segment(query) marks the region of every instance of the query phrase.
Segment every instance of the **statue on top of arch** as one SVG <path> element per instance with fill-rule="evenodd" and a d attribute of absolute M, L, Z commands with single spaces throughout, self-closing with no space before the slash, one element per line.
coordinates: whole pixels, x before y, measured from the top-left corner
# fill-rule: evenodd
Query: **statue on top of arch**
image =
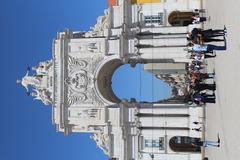
<path fill-rule="evenodd" d="M 52 92 L 53 88 L 51 83 L 50 80 L 53 75 L 51 75 L 52 73 L 52 60 L 48 60 L 44 62 L 40 62 L 38 66 L 35 66 L 31 68 L 29 67 L 27 68 L 27 72 L 23 78 L 19 80 L 17 80 L 17 83 L 21 84 L 26 90 L 28 96 L 32 96 L 36 98 L 33 99 L 41 100 L 45 105 L 48 105 L 52 103 Z M 33 72 L 35 72 L 31 75 L 29 74 Z"/>
<path fill-rule="evenodd" d="M 32 70 L 35 70 L 37 75 L 42 75 L 43 76 L 47 74 L 48 72 L 49 67 L 52 66 L 52 60 L 48 60 L 44 62 L 40 62 L 38 66 L 36 66 L 32 67 Z"/>

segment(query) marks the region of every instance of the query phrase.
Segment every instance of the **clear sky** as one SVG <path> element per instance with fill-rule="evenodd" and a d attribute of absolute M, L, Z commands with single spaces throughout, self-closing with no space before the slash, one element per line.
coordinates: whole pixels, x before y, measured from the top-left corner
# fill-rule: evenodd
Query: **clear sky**
<path fill-rule="evenodd" d="M 66 27 L 75 30 L 81 30 L 85 31 L 95 24 L 97 16 L 102 15 L 105 8 L 107 7 L 106 0 L 21 0 L 0 0 L 0 21 L 1 37 L 0 41 L 1 51 L 1 84 L 1 114 L 0 119 L 1 123 L 0 136 L 0 159 L 3 160 L 106 160 L 107 158 L 96 146 L 95 142 L 89 139 L 89 134 L 73 134 L 66 137 L 61 133 L 56 133 L 54 126 L 51 123 L 51 108 L 43 106 L 41 102 L 35 101 L 30 97 L 26 96 L 24 88 L 16 84 L 16 80 L 22 77 L 26 72 L 27 66 L 34 66 L 40 62 L 51 58 L 51 43 L 57 32 L 63 31 Z M 155 81 L 151 84 L 153 80 L 151 74 L 145 74 L 142 70 L 142 66 L 138 66 L 134 69 L 132 69 L 126 65 L 117 70 L 113 78 L 113 89 L 120 98 L 126 98 L 135 97 L 140 100 L 149 100 L 165 98 L 170 94 L 169 90 L 165 92 L 168 88 L 159 81 Z M 142 87 L 139 87 L 141 81 Z M 154 92 L 150 89 L 154 88 Z"/>
<path fill-rule="evenodd" d="M 170 96 L 171 92 L 170 87 L 163 82 L 156 78 L 152 73 L 144 71 L 143 66 L 144 65 L 138 65 L 137 64 L 135 68 L 130 67 L 130 65 L 123 65 L 115 71 L 115 72 L 112 79 L 112 86 L 114 91 L 116 95 L 122 99 L 124 98 L 128 99 L 132 98 L 136 98 L 137 101 L 145 101 L 152 102 L 167 98 Z"/>

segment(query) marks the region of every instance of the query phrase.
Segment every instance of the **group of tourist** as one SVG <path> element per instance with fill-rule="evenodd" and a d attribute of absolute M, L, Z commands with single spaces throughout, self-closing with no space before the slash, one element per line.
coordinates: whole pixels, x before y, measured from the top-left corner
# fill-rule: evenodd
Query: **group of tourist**
<path fill-rule="evenodd" d="M 220 30 L 216 30 L 210 29 L 205 30 L 197 28 L 193 28 L 191 32 L 188 32 L 187 37 L 188 43 L 189 41 L 188 47 L 190 47 L 191 48 L 187 51 L 191 54 L 190 56 L 191 62 L 190 62 L 188 67 L 189 83 L 189 93 L 188 102 L 189 100 L 198 105 L 202 105 L 206 103 L 215 103 L 215 95 L 214 91 L 216 90 L 216 85 L 214 81 L 214 79 L 215 73 L 206 73 L 205 65 L 204 60 L 207 58 L 212 58 L 216 57 L 215 49 L 216 50 L 226 50 L 226 41 L 225 36 L 226 32 L 226 28 L 224 25 L 224 29 Z M 210 42 L 224 42 L 224 46 L 219 46 L 211 44 L 208 43 Z M 214 83 L 206 83 L 207 79 L 213 79 L 212 82 Z M 223 37 L 221 38 L 215 38 L 217 37 Z"/>
<path fill-rule="evenodd" d="M 206 67 L 205 59 L 212 58 L 216 58 L 216 50 L 226 50 L 226 41 L 225 37 L 226 31 L 225 25 L 223 29 L 209 29 L 205 30 L 198 28 L 194 28 L 187 34 L 188 46 L 188 51 L 190 54 L 190 62 L 188 68 L 189 89 L 188 91 L 189 95 L 186 100 L 194 103 L 198 105 L 202 105 L 206 103 L 215 103 L 216 96 L 215 95 L 216 85 L 214 80 L 215 76 L 215 72 L 211 73 L 208 73 Z M 220 140 L 219 135 L 217 141 L 201 140 L 197 141 L 191 144 L 197 147 L 206 147 L 211 146 L 216 147 L 220 147 Z M 205 22 L 208 19 L 205 17 L 201 17 L 199 14 L 192 17 L 192 22 L 193 24 Z M 192 123 L 194 124 L 191 130 L 198 132 L 202 132 L 202 122 L 196 122 L 198 121 Z M 209 44 L 210 42 L 225 43 L 222 45 Z M 205 156 L 203 160 L 209 160 Z"/>
<path fill-rule="evenodd" d="M 211 29 L 203 30 L 198 28 L 194 28 L 191 32 L 188 32 L 187 37 L 187 38 L 189 42 L 188 46 L 191 47 L 192 47 L 192 52 L 204 54 L 205 56 L 205 54 L 209 55 L 209 53 L 212 54 L 214 50 L 226 50 L 226 41 L 225 36 L 226 32 L 226 28 L 224 25 L 224 29 L 220 30 L 222 29 L 215 30 Z M 207 44 L 210 42 L 219 42 L 223 40 L 224 44 L 223 46 L 219 46 L 211 44 Z M 218 37 L 222 35 L 223 39 L 217 39 L 214 37 Z"/>
<path fill-rule="evenodd" d="M 190 80 L 189 85 L 189 92 L 191 97 L 191 101 L 195 103 L 195 104 L 202 105 L 206 103 L 215 103 L 215 95 L 214 91 L 216 90 L 216 86 L 215 82 L 212 84 L 206 83 L 204 82 L 208 79 L 213 79 L 215 75 L 215 73 L 202 73 L 198 71 L 192 71 L 190 68 L 189 76 Z M 209 94 L 209 91 L 211 91 L 211 94 Z"/>

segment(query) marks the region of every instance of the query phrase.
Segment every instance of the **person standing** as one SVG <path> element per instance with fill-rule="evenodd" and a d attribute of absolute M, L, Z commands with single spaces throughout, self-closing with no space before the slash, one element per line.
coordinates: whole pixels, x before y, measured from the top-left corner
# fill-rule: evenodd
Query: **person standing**
<path fill-rule="evenodd" d="M 223 36 L 224 36 L 226 32 L 226 28 L 224 25 L 224 29 L 214 29 L 216 30 L 211 29 L 203 30 L 199 28 L 193 28 L 191 32 L 188 32 L 188 33 L 187 37 L 191 39 L 193 39 L 197 37 L 202 37 L 205 42 L 205 39 L 214 37 Z"/>
<path fill-rule="evenodd" d="M 192 130 L 199 132 L 203 131 L 202 130 L 202 127 L 198 127 L 200 128 L 192 128 Z"/>
<path fill-rule="evenodd" d="M 195 51 L 192 49 L 183 49 L 189 52 L 187 53 L 196 54 L 203 54 L 204 56 L 204 58 L 211 58 L 216 56 L 214 53 L 216 52 L 212 51 Z M 193 45 L 194 44 L 190 43 L 187 45 L 192 47 Z"/>
<path fill-rule="evenodd" d="M 217 142 L 219 141 L 214 141 L 206 140 L 204 141 L 200 141 L 193 143 L 194 146 L 201 147 L 210 147 L 208 146 L 216 147 L 220 147 L 220 143 Z"/>
<path fill-rule="evenodd" d="M 200 141 L 196 141 L 192 142 L 192 145 L 199 147 L 206 147 L 210 146 L 215 147 L 220 147 L 220 139 L 218 135 L 218 140 L 216 141 L 206 140 Z"/>
<path fill-rule="evenodd" d="M 215 103 L 215 95 L 214 93 L 210 95 L 210 94 L 203 93 L 201 94 L 197 92 L 196 92 L 192 95 L 191 100 L 192 98 L 192 102 L 196 103 L 194 104 L 202 105 L 206 103 Z"/>
<path fill-rule="evenodd" d="M 202 52 L 200 53 L 205 52 L 213 52 L 215 50 L 226 50 L 226 39 L 224 42 L 224 46 L 220 46 L 209 44 L 201 44 L 203 45 L 197 44 L 190 44 L 191 47 L 192 45 L 192 50 L 195 52 Z"/>
<path fill-rule="evenodd" d="M 194 121 L 193 124 L 197 125 L 202 124 L 204 124 L 202 122 Z"/>
<path fill-rule="evenodd" d="M 208 19 L 206 17 L 194 16 L 192 16 L 191 20 L 193 25 L 194 24 L 198 24 L 206 21 Z"/>
<path fill-rule="evenodd" d="M 191 72 L 190 75 L 190 77 L 194 77 L 194 79 L 198 80 L 213 79 L 215 77 L 215 73 L 197 73 Z"/>
<path fill-rule="evenodd" d="M 215 91 L 216 89 L 216 85 L 214 84 L 208 84 L 200 83 L 200 82 L 196 80 L 195 83 L 190 85 L 190 89 L 191 88 L 198 92 L 205 90 L 210 90 Z"/>
<path fill-rule="evenodd" d="M 201 52 L 192 52 L 190 58 L 191 59 L 197 60 L 198 61 L 202 61 L 207 58 L 212 58 L 216 57 L 216 54 L 212 53 L 208 54 L 210 53 L 205 53 L 201 54 Z"/>
<path fill-rule="evenodd" d="M 200 37 L 200 41 L 202 41 L 206 43 L 213 42 L 222 42 L 225 40 L 223 39 L 210 38 L 206 37 Z"/>

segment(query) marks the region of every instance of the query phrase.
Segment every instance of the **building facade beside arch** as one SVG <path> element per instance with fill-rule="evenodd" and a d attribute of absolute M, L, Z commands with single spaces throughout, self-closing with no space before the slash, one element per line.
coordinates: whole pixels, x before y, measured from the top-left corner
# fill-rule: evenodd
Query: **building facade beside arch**
<path fill-rule="evenodd" d="M 183 0 L 110 0 L 109 8 L 104 11 L 104 15 L 98 18 L 96 24 L 90 31 L 86 32 L 72 31 L 66 28 L 64 32 L 57 33 L 52 45 L 52 59 L 42 63 L 32 69 L 37 73 L 31 76 L 27 74 L 20 82 L 28 89 L 28 85 L 32 85 L 35 89 L 31 91 L 31 95 L 47 104 L 52 105 L 52 110 L 53 122 L 56 126 L 56 130 L 67 135 L 74 132 L 84 132 L 93 133 L 92 139 L 96 141 L 96 143 L 110 159 L 121 160 L 150 160 L 155 159 L 168 160 L 172 159 L 177 160 L 202 160 L 201 148 L 194 152 L 190 144 L 185 144 L 190 149 L 181 149 L 183 144 L 177 144 L 177 137 L 189 137 L 202 138 L 202 134 L 198 132 L 191 130 L 194 121 L 203 121 L 198 117 L 203 117 L 203 110 L 187 104 L 182 100 L 175 97 L 184 95 L 184 77 L 186 73 L 185 67 L 188 62 L 187 43 L 186 35 L 192 28 L 201 26 L 195 25 L 174 25 L 179 18 L 187 19 L 194 9 L 201 9 L 201 0 L 193 0 L 189 1 Z M 169 100 L 150 103 L 146 102 L 138 102 L 119 99 L 114 93 L 111 85 L 112 75 L 117 68 L 125 64 L 129 64 L 134 67 L 137 64 L 143 64 L 146 71 L 152 72 L 159 78 L 164 80 L 177 90 L 176 94 Z M 178 13 L 187 13 L 179 17 Z M 169 81 L 170 76 L 173 81 Z"/>

